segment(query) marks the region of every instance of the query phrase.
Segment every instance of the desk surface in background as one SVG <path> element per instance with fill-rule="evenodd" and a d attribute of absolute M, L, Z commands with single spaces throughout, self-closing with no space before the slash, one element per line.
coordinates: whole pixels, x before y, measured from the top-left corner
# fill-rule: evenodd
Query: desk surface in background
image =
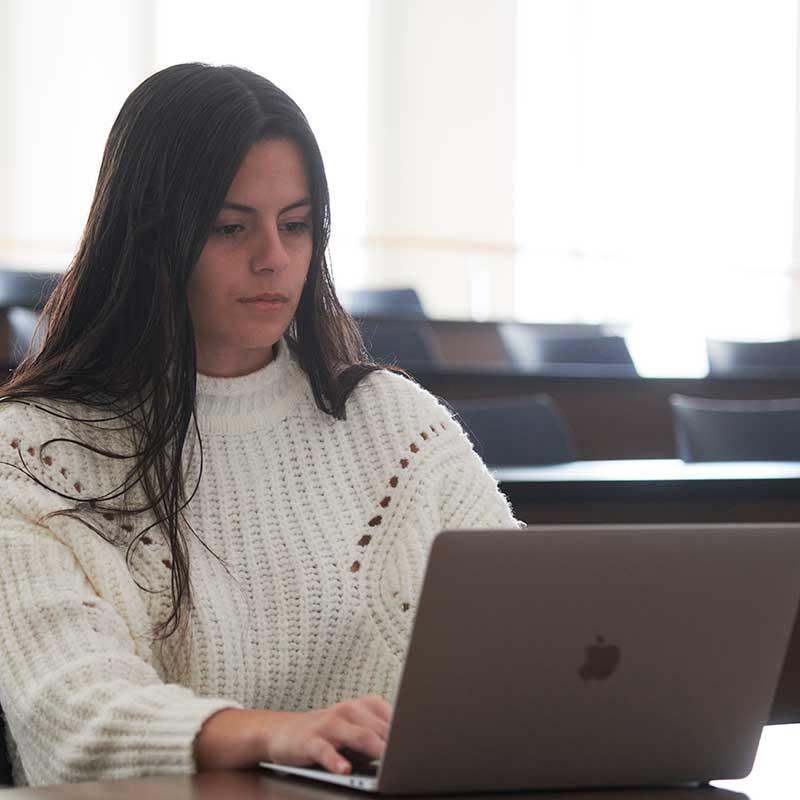
<path fill-rule="evenodd" d="M 800 521 L 800 462 L 772 462 L 684 463 L 676 459 L 635 459 L 612 461 L 578 461 L 560 465 L 527 467 L 496 467 L 492 471 L 519 518 L 530 524 L 543 523 L 643 523 Z"/>
<path fill-rule="evenodd" d="M 637 481 L 662 481 L 685 482 L 689 481 L 772 480 L 800 479 L 800 462 L 707 462 L 687 463 L 677 459 L 633 459 L 629 460 L 609 460 L 577 461 L 554 465 L 536 466 L 497 467 L 492 470 L 500 480 L 517 481 L 554 482 Z"/>

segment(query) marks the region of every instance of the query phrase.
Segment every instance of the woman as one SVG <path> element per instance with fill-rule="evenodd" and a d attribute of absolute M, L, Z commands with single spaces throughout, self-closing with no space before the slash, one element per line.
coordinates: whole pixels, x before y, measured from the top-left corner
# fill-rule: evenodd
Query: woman
<path fill-rule="evenodd" d="M 45 308 L 43 346 L 19 367 L 0 404 L 0 691 L 17 783 L 35 784 L 249 766 L 263 760 L 349 771 L 344 751 L 380 758 L 430 541 L 441 528 L 517 526 L 507 502 L 456 422 L 432 396 L 402 375 L 367 361 L 356 326 L 337 301 L 325 258 L 329 227 L 328 191 L 321 156 L 307 121 L 293 101 L 270 82 L 244 69 L 182 63 L 150 76 L 127 99 L 110 133 L 87 226 L 73 262 Z"/>

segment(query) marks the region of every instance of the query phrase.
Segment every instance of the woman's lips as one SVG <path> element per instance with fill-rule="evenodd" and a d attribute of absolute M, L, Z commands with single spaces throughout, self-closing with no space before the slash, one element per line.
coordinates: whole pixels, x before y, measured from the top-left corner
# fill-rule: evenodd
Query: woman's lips
<path fill-rule="evenodd" d="M 288 302 L 288 297 L 280 293 L 275 293 L 265 292 L 265 293 L 255 296 L 240 298 L 240 302 Z"/>
<path fill-rule="evenodd" d="M 253 308 L 269 311 L 273 311 L 281 309 L 287 304 L 288 300 L 286 299 L 253 299 L 239 301 Z"/>

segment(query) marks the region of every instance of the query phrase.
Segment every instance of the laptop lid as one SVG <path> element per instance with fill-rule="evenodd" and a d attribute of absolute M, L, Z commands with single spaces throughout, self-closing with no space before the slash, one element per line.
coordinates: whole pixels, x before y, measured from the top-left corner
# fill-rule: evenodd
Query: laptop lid
<path fill-rule="evenodd" d="M 688 783 L 744 776 L 751 768 L 762 726 L 766 722 L 800 596 L 800 526 L 770 525 L 645 526 L 536 526 L 517 531 L 447 531 L 436 537 L 431 550 L 377 787 L 384 793 L 420 793 Z"/>

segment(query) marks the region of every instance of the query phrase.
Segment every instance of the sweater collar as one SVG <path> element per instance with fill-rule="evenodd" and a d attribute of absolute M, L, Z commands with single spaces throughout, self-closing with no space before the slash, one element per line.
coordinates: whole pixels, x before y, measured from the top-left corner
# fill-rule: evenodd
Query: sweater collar
<path fill-rule="evenodd" d="M 285 418 L 304 396 L 311 396 L 310 383 L 288 346 L 284 337 L 277 344 L 277 355 L 269 364 L 251 373 L 239 377 L 221 378 L 197 374 L 195 407 L 199 428 L 205 433 L 247 432 L 267 428 Z"/>

